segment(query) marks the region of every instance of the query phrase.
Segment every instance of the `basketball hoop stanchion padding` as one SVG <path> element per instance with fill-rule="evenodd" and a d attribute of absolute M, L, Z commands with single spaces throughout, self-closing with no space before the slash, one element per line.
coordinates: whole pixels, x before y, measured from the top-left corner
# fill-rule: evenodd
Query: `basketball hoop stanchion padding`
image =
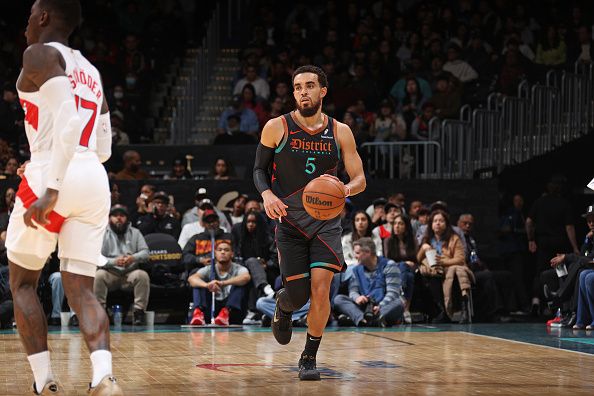
<path fill-rule="evenodd" d="M 210 281 L 216 280 L 215 257 L 215 231 L 211 229 L 209 231 L 211 238 L 211 262 Z M 215 319 L 214 315 L 215 311 L 215 304 L 216 300 L 215 295 L 216 291 L 212 291 L 211 296 L 211 319 L 210 324 L 213 325 L 215 324 Z"/>

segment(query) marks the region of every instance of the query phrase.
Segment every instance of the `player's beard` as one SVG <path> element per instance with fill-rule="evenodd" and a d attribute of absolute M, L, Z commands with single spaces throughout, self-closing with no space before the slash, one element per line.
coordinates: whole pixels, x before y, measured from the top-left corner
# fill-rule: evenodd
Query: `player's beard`
<path fill-rule="evenodd" d="M 316 102 L 310 99 L 310 101 L 311 105 L 307 107 L 303 107 L 300 103 L 297 103 L 297 107 L 300 114 L 304 117 L 311 117 L 315 115 L 317 113 L 321 106 L 322 101 L 320 99 Z"/>

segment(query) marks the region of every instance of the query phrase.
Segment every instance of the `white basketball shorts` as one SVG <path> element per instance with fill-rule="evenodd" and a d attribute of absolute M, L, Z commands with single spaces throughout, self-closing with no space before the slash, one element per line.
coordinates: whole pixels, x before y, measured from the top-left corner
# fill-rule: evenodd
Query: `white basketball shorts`
<path fill-rule="evenodd" d="M 33 255 L 43 260 L 31 265 L 24 263 L 14 263 L 30 270 L 41 270 L 47 259 L 55 249 L 57 242 L 59 247 L 58 258 L 84 262 L 97 266 L 103 266 L 107 260 L 100 254 L 110 208 L 110 194 L 107 173 L 94 152 L 76 153 L 68 167 L 54 211 L 48 216 L 51 223 L 35 229 L 25 226 L 23 216 L 27 208 L 32 204 L 45 192 L 47 171 L 50 156 L 49 152 L 33 153 L 31 162 L 27 165 L 23 179 L 19 187 L 14 208 L 11 214 L 7 231 L 6 247 L 10 258 L 10 253 Z M 78 271 L 70 266 L 67 271 L 89 276 L 88 268 Z"/>

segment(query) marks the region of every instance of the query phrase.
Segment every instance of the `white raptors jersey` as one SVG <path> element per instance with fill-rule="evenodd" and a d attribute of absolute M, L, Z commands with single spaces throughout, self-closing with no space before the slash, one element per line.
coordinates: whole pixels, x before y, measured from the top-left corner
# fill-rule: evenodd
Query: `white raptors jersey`
<path fill-rule="evenodd" d="M 65 72 L 70 82 L 79 116 L 82 120 L 79 144 L 76 152 L 97 151 L 96 130 L 104 96 L 99 72 L 78 50 L 74 50 L 60 43 L 52 42 L 44 44 L 56 48 L 61 54 L 65 62 Z M 50 151 L 52 147 L 52 140 L 54 135 L 53 126 L 53 117 L 47 104 L 38 92 L 23 92 L 19 90 L 18 92 L 21 105 L 25 113 L 25 129 L 31 153 Z"/>

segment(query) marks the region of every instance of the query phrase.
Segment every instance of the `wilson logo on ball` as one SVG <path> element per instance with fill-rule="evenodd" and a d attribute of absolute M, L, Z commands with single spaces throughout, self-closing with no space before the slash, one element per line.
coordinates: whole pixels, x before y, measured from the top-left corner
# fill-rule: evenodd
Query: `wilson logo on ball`
<path fill-rule="evenodd" d="M 306 195 L 306 200 L 307 204 L 318 206 L 324 206 L 331 207 L 332 205 L 332 201 L 325 200 L 321 200 L 318 196 L 313 197 L 308 195 Z"/>

